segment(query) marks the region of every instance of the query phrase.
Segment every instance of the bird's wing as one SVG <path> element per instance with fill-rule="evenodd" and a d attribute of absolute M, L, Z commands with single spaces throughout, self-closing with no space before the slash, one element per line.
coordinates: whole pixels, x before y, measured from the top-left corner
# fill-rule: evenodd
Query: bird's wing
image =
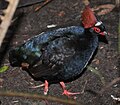
<path fill-rule="evenodd" d="M 64 62 L 67 62 L 75 53 L 76 48 L 74 43 L 76 43 L 74 39 L 67 37 L 61 37 L 63 38 L 58 38 L 51 42 L 46 46 L 42 52 L 42 54 L 41 61 L 39 62 L 30 69 L 29 70 L 32 75 L 37 78 L 39 78 L 43 76 L 52 76 L 57 74 L 63 70 L 62 68 L 64 64 Z"/>
<path fill-rule="evenodd" d="M 83 35 L 84 31 L 84 28 L 81 26 L 69 26 L 71 27 L 60 28 L 45 32 L 43 32 L 40 34 L 32 38 L 31 37 L 31 42 L 32 40 L 38 44 L 42 44 L 47 43 L 54 40 L 55 39 L 60 37 L 64 37 L 66 35 L 72 36 L 71 35 L 79 36 Z"/>
<path fill-rule="evenodd" d="M 65 37 L 63 36 L 72 37 L 73 35 L 76 36 L 82 36 L 84 32 L 84 28 L 80 26 L 71 26 L 69 27 L 56 29 L 51 31 L 44 32 L 32 38 L 20 46 L 18 48 L 18 54 L 20 61 L 25 62 L 26 62 L 31 66 L 33 65 L 41 59 L 42 53 L 41 51 L 43 47 L 48 45 L 51 42 L 58 38 Z"/>
<path fill-rule="evenodd" d="M 78 43 L 77 43 L 78 45 L 76 53 L 72 56 L 70 60 L 67 61 L 69 62 L 65 62 L 64 67 L 64 74 L 67 74 L 63 76 L 65 77 L 64 78 L 68 79 L 73 78 L 77 76 L 81 73 L 88 63 L 92 57 L 95 51 L 98 46 L 98 37 L 95 35 L 93 35 L 87 34 L 86 37 L 79 39 Z"/>

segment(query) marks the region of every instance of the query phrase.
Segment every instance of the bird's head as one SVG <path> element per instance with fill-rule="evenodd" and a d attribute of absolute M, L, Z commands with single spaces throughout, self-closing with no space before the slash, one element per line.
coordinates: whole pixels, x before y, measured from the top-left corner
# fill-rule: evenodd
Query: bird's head
<path fill-rule="evenodd" d="M 84 10 L 83 11 L 81 18 L 82 18 L 82 23 L 85 29 L 88 29 L 90 32 L 95 33 L 99 36 L 106 39 L 107 34 L 108 35 L 106 31 L 106 29 L 104 25 L 100 20 L 99 22 L 93 12 L 89 6 L 86 6 Z"/>

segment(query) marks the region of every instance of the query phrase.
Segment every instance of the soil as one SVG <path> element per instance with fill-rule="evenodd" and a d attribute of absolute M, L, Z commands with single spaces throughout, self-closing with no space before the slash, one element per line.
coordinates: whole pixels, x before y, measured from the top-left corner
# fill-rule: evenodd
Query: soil
<path fill-rule="evenodd" d="M 55 24 L 57 27 L 61 27 L 73 25 L 79 25 L 80 23 L 80 14 L 84 7 L 83 3 L 79 0 L 54 0 L 48 4 L 36 12 L 35 13 L 35 8 L 42 4 L 36 4 L 28 7 L 20 8 L 17 9 L 15 15 L 13 19 L 16 19 L 12 24 L 9 29 L 1 49 L 0 50 L 0 59 L 1 65 L 5 65 L 9 64 L 8 57 L 8 53 L 11 48 L 21 44 L 27 40 L 28 39 L 44 31 L 48 30 L 47 25 Z M 103 15 L 97 17 L 105 24 L 107 31 L 111 34 L 107 37 L 109 44 L 107 44 L 100 42 L 97 52 L 89 66 L 98 69 L 98 70 L 104 78 L 105 79 L 105 83 L 106 85 L 114 79 L 119 77 L 120 75 L 119 63 L 118 44 L 118 30 L 119 14 L 117 9 L 113 9 L 110 13 Z M 79 95 L 76 96 L 76 100 L 78 103 L 82 103 L 82 105 L 116 105 L 120 104 L 119 102 L 112 99 L 111 95 L 114 95 L 116 97 L 120 97 L 120 85 L 118 82 L 114 84 L 102 93 L 101 97 L 96 93 L 98 92 L 104 87 L 101 81 L 99 76 L 92 72 L 88 70 L 85 70 L 83 74 L 77 79 L 68 83 L 66 83 L 67 89 L 69 89 L 74 92 L 82 92 L 84 87 L 84 92 Z M 30 87 L 41 84 L 43 83 L 40 81 L 34 81 L 27 72 L 24 71 L 19 68 L 14 68 L 10 66 L 9 68 L 10 69 L 5 72 L 0 74 L 0 90 L 6 90 L 22 92 L 29 92 L 43 94 L 43 88 L 31 89 Z M 46 105 L 45 101 L 43 100 L 33 100 L 25 98 L 11 97 L 0 97 L 1 105 Z M 59 84 L 52 84 L 49 88 L 49 95 L 66 99 L 67 97 L 62 95 L 62 90 Z M 116 3 L 112 0 L 90 0 L 91 7 L 93 7 L 105 4 L 114 4 Z M 49 100 L 47 105 L 63 105 L 63 104 L 56 102 L 49 102 Z"/>

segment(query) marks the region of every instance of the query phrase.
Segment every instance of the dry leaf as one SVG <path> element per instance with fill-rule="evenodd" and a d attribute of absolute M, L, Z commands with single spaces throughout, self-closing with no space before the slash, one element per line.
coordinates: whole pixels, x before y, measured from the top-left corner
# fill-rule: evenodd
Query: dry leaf
<path fill-rule="evenodd" d="M 83 0 L 83 2 L 85 5 L 89 5 L 90 4 L 89 0 Z"/>
<path fill-rule="evenodd" d="M 115 5 L 111 4 L 104 4 L 106 5 L 101 5 L 91 9 L 94 11 L 98 11 L 97 14 L 98 15 L 104 15 L 110 13 L 115 7 Z M 99 10 L 100 10 L 100 11 L 99 12 Z"/>
<path fill-rule="evenodd" d="M 101 62 L 97 59 L 95 63 L 96 65 L 97 63 L 97 65 Z"/>
<path fill-rule="evenodd" d="M 63 12 L 62 10 L 58 15 L 58 16 L 63 17 L 65 14 L 64 10 Z"/>
<path fill-rule="evenodd" d="M 95 59 L 91 62 L 93 62 L 98 65 L 99 63 L 100 65 L 100 60 L 99 59 Z"/>

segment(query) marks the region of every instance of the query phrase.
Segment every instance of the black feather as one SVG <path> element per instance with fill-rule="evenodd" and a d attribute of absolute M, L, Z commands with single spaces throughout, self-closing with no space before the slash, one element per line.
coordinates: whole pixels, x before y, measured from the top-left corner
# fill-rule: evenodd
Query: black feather
<path fill-rule="evenodd" d="M 77 76 L 81 73 L 88 63 L 93 54 L 98 46 L 98 38 L 97 34 L 89 32 L 89 30 L 87 31 L 81 26 L 71 26 L 69 27 L 56 29 L 52 31 L 44 32 L 39 35 L 32 38 L 25 43 L 20 46 L 15 48 L 10 51 L 9 56 L 10 62 L 12 66 L 21 66 L 22 62 L 30 64 L 29 65 L 29 67 L 27 71 L 35 78 L 36 78 L 42 81 L 46 80 L 51 83 L 63 81 L 66 81 Z"/>

